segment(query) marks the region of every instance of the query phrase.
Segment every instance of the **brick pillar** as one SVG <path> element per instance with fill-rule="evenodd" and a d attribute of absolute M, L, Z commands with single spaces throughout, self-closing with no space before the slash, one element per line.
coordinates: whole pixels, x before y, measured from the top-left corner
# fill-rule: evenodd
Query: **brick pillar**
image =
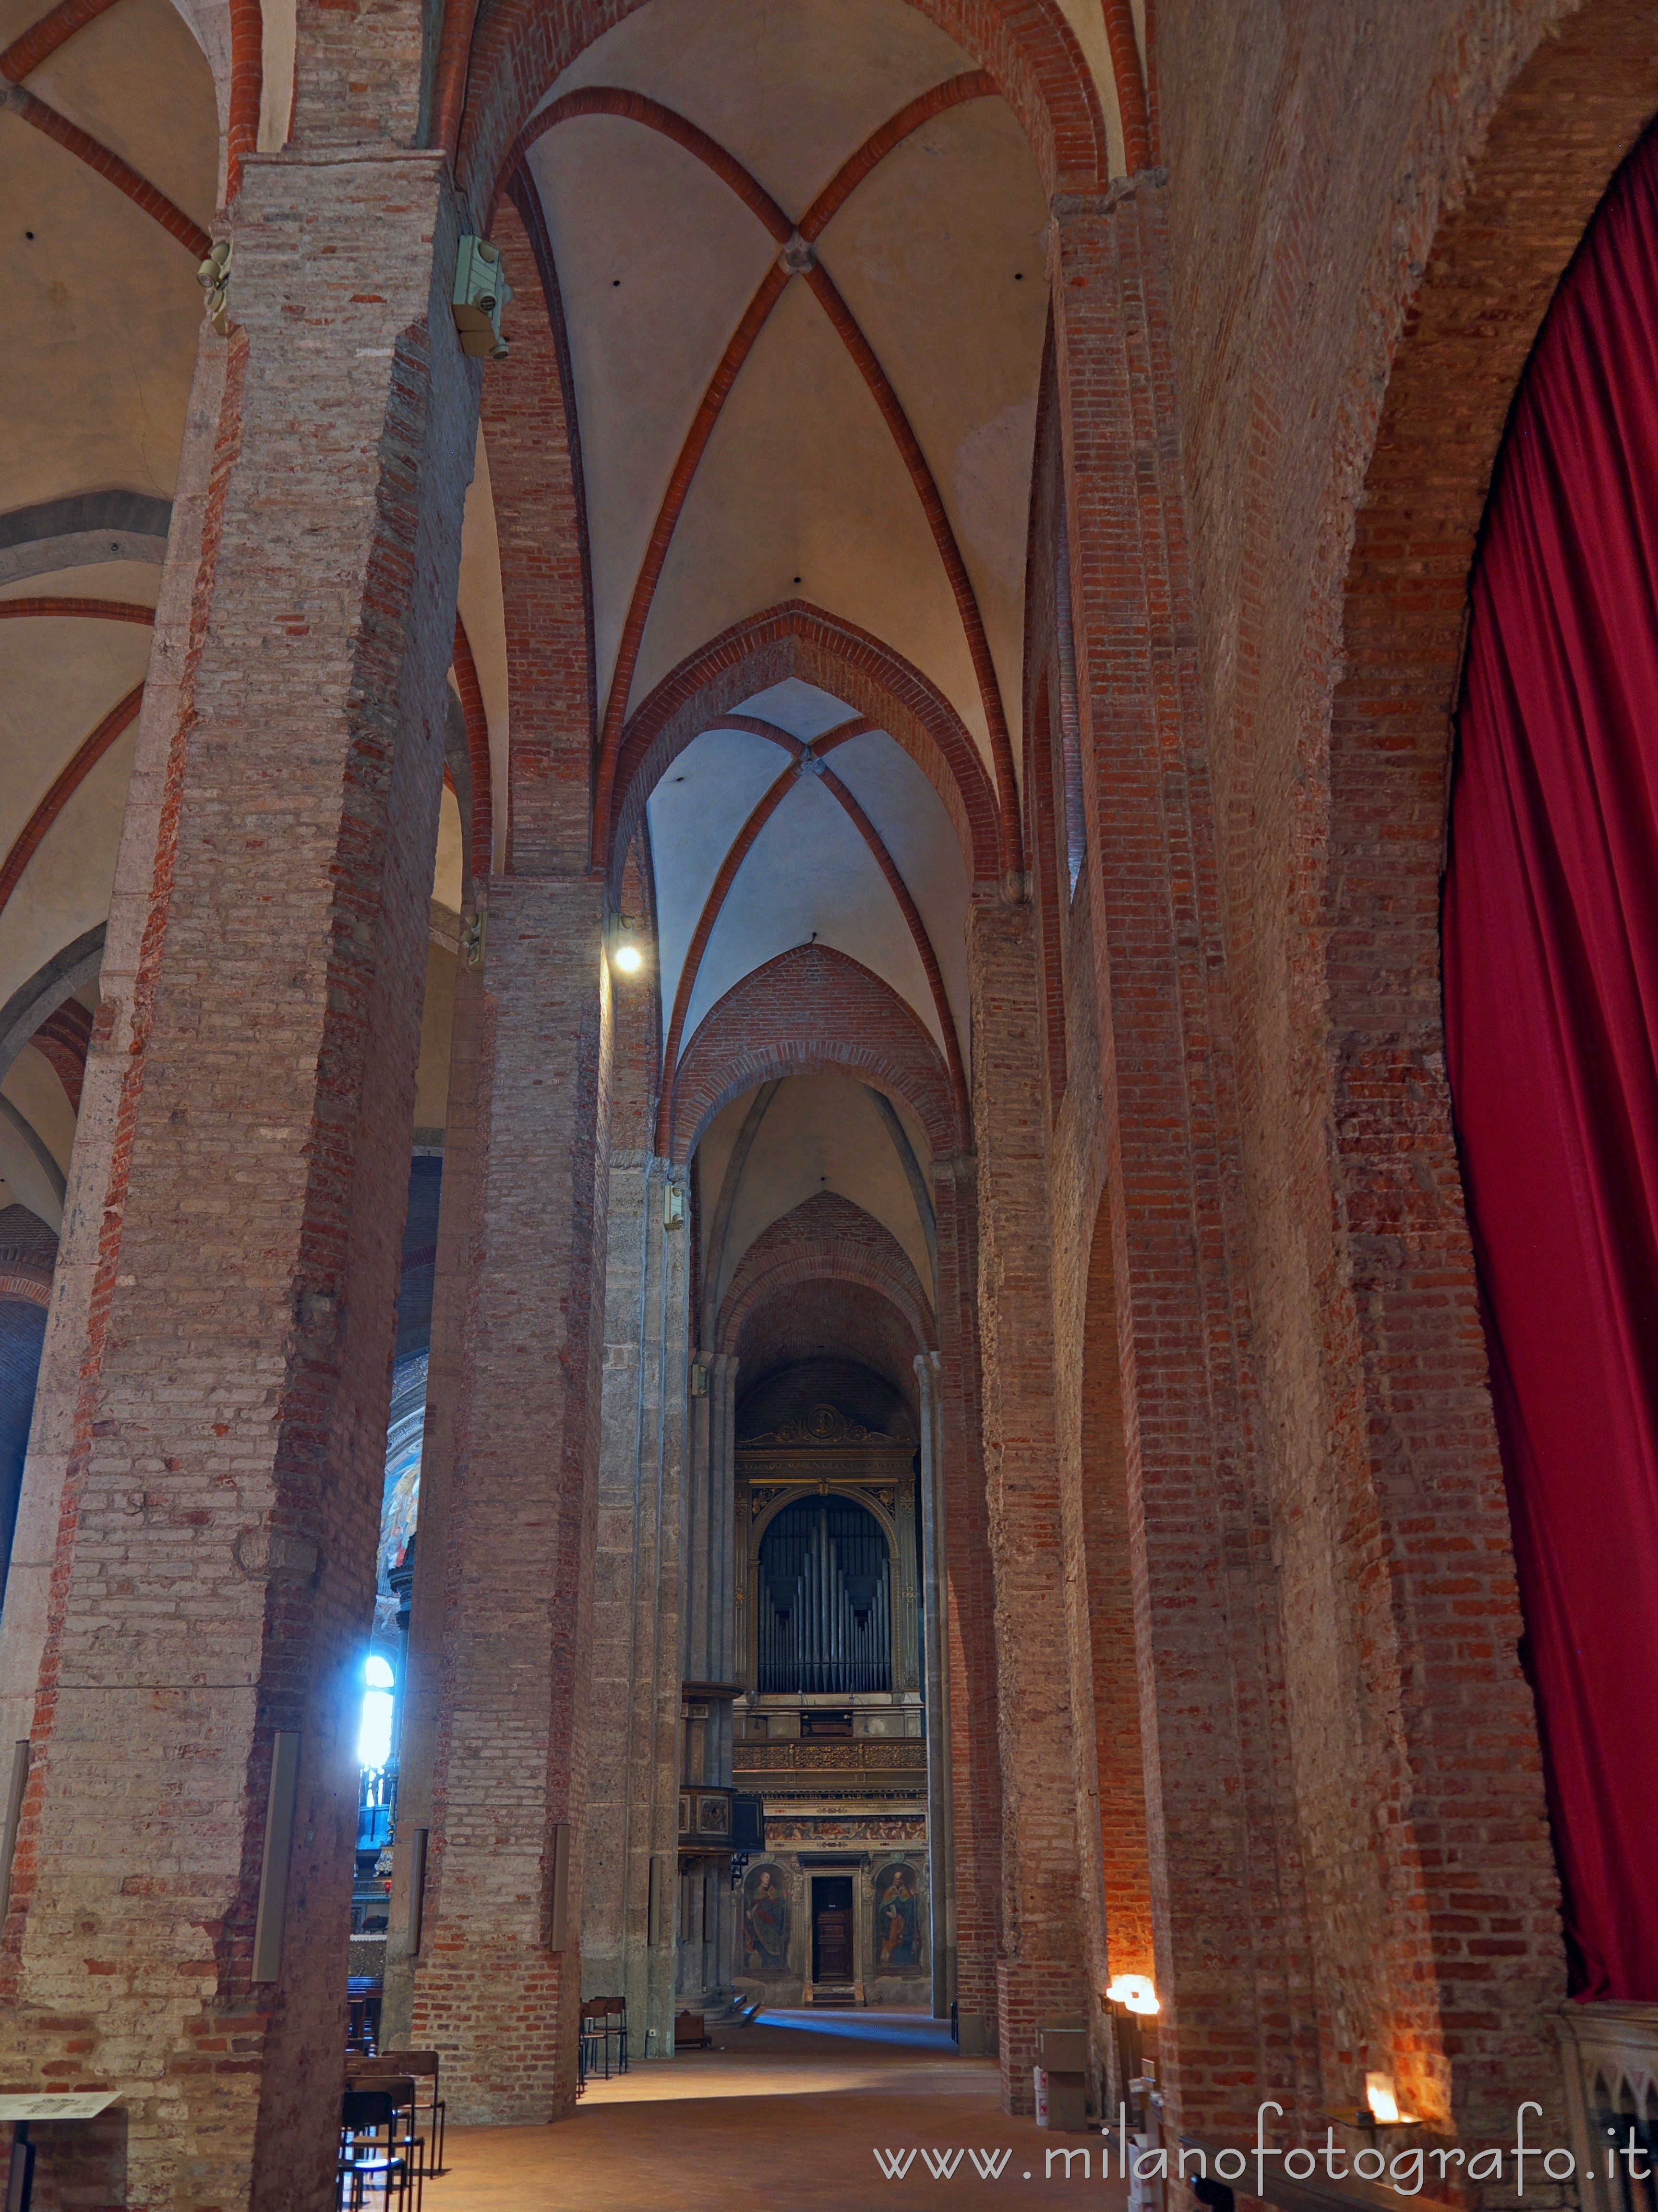
<path fill-rule="evenodd" d="M 953 1851 L 946 1923 L 963 2053 L 981 2055 L 993 2044 L 997 2002 L 996 1962 L 1000 1950 L 1001 1782 L 997 1740 L 997 1655 L 980 1412 L 976 1163 L 971 1155 L 933 1158 L 932 1170 L 938 1246 L 939 1348 L 935 1448 L 939 1456 L 938 1493 L 943 1528 L 943 1668 L 948 1679 L 949 1771 Z"/>
<path fill-rule="evenodd" d="M 438 156 L 379 147 L 372 158 L 250 160 L 237 212 L 229 339 L 204 333 L 184 461 L 185 527 L 173 538 L 118 874 L 88 1121 L 77 1145 L 74 1276 L 53 1317 L 41 1477 L 61 1509 L 48 1601 L 32 1610 L 39 1656 L 30 1782 L 0 1972 L 0 2079 L 6 2086 L 94 2084 L 122 2093 L 105 2145 L 124 2205 L 320 2208 L 332 2202 L 355 1808 L 358 1666 L 369 1626 L 462 511 L 475 435 L 478 369 L 459 354 L 446 302 L 459 223 Z M 279 1731 L 299 1738 L 291 1849 L 273 1863 L 266 1921 L 282 1935 L 276 1978 L 252 1980 L 274 1749 Z"/>
<path fill-rule="evenodd" d="M 592 1711 L 582 1943 L 583 1994 L 626 1996 L 631 2048 L 640 2056 L 671 2056 L 677 1951 L 671 1899 L 677 1882 L 677 1812 L 682 1741 L 682 1589 L 691 1562 L 680 1555 L 686 1522 L 685 1468 L 690 1219 L 666 1227 L 664 1202 L 670 1188 L 685 1196 L 685 1172 L 641 1149 L 611 1152 Z M 650 1902 L 653 1881 L 659 1892 L 657 1941 L 651 1942 Z M 686 1534 L 691 1547 L 708 1544 L 693 1516 Z"/>
<path fill-rule="evenodd" d="M 971 908 L 969 951 L 973 1014 L 974 1113 L 979 1184 L 979 1317 L 984 1393 L 983 1425 L 989 1544 L 994 1577 L 1002 1843 L 1001 1945 L 997 1971 L 998 2039 L 1005 2105 L 1011 2112 L 1032 2111 L 1035 2032 L 1043 2020 L 1083 2011 L 1079 1883 L 1054 1401 L 1046 1094 L 1043 1079 L 1039 923 L 1035 908 L 981 897 Z"/>
<path fill-rule="evenodd" d="M 939 1354 L 929 1352 L 915 1354 L 914 1363 L 920 1419 L 920 1469 L 924 1696 L 926 1736 L 929 1952 L 932 2017 L 948 2019 L 955 1992 L 953 1808 L 950 1756 L 950 1674 L 945 1662 L 944 1534 L 946 1522 L 942 1486 L 939 1409 Z"/>
<path fill-rule="evenodd" d="M 591 727 L 586 613 L 557 346 L 546 302 L 535 300 L 533 240 L 506 208 L 495 229 L 518 293 L 508 361 L 490 368 L 483 416 L 501 551 L 513 721 L 507 793 L 511 869 L 476 887 L 484 926 L 482 967 L 464 972 L 456 1006 L 444 1190 L 388 1948 L 387 2018 L 394 2033 L 440 2051 L 451 2120 L 544 2123 L 574 2106 L 593 1625 L 612 1048 L 604 884 L 587 870 L 586 778 Z M 562 1936 L 556 1923 L 561 1849 L 566 1873 Z"/>
<path fill-rule="evenodd" d="M 1097 198 L 1059 198 L 1049 241 L 1066 485 L 1107 1153 L 1106 1163 L 1147 1801 L 1161 2060 L 1171 2126 L 1252 2126 L 1259 2097 L 1297 2095 L 1312 2013 L 1294 1812 L 1289 1796 L 1275 1587 L 1254 1457 L 1239 1199 L 1240 1149 L 1210 772 L 1199 704 L 1167 317 L 1163 186 L 1154 172 Z"/>
<path fill-rule="evenodd" d="M 580 877 L 491 879 L 484 966 L 458 994 L 426 1454 L 424 1457 L 388 1972 L 415 2045 L 440 2050 L 450 2118 L 457 2123 L 549 2121 L 574 2103 L 606 1217 L 610 998 L 602 948 L 602 885 Z M 562 1942 L 554 1926 L 559 1827 L 568 1827 L 568 1911 Z M 426 1864 L 417 1930 L 411 1921 L 413 1877 L 422 1835 Z"/>

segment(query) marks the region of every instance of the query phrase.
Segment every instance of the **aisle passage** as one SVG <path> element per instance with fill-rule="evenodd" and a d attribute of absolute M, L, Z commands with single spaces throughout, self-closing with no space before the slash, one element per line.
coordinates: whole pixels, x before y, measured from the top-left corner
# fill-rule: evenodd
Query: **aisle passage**
<path fill-rule="evenodd" d="M 450 2130 L 450 2172 L 432 2189 L 431 2212 L 865 2212 L 865 2208 L 1087 2204 L 1116 2210 L 1127 2202 L 1123 2183 L 1100 2178 L 1103 2137 L 1053 2134 L 1001 2112 L 995 2062 L 960 2057 L 941 2025 L 916 2014 L 866 2012 L 823 2018 L 799 2013 L 768 2013 L 752 2027 L 720 2032 L 714 2050 L 638 2064 L 627 2076 L 591 2086 L 574 2118 L 555 2127 Z M 876 2151 L 910 2158 L 901 2178 L 888 2179 Z"/>

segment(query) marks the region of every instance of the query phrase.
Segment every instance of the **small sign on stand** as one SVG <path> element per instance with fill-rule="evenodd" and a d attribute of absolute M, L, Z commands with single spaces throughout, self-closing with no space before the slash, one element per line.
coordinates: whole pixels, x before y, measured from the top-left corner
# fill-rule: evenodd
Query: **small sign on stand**
<path fill-rule="evenodd" d="M 4 2212 L 30 2212 L 36 2147 L 29 2139 L 28 2128 L 33 2122 L 88 2120 L 96 2118 L 117 2100 L 117 2090 L 69 2093 L 26 2093 L 0 2095 L 0 2123 L 12 2123 L 12 2150 Z"/>

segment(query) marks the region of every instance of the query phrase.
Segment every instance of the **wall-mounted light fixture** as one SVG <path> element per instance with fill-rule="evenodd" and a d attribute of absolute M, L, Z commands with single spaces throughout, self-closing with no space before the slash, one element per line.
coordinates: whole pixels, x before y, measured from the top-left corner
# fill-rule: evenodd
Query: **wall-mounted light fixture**
<path fill-rule="evenodd" d="M 1160 2006 L 1152 1982 L 1148 1977 L 1135 1974 L 1116 1976 L 1104 1992 L 1108 2001 L 1121 2003 L 1129 2011 L 1142 2015 L 1154 2015 L 1159 2013 Z"/>
<path fill-rule="evenodd" d="M 642 969 L 644 963 L 642 952 L 637 943 L 625 938 L 618 940 L 612 955 L 613 965 L 623 974 L 630 975 L 638 974 Z"/>
<path fill-rule="evenodd" d="M 467 235 L 460 238 L 451 307 L 464 355 L 501 360 L 507 357 L 508 348 L 501 334 L 501 316 L 514 295 L 505 277 L 498 247 L 480 237 Z"/>

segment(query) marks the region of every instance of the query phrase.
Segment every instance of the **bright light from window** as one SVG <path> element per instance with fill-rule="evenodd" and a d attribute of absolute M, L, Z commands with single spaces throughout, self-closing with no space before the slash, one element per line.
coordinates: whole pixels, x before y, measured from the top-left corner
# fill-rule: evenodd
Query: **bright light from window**
<path fill-rule="evenodd" d="M 615 967 L 623 973 L 631 975 L 640 971 L 643 964 L 643 955 L 636 945 L 624 941 L 617 945 L 613 957 Z"/>
<path fill-rule="evenodd" d="M 391 1754 L 394 1700 L 392 1693 L 393 1671 L 388 1662 L 377 1654 L 368 1656 L 364 1667 L 365 1693 L 362 1705 L 358 1748 L 359 1763 L 367 1768 L 385 1766 Z"/>

